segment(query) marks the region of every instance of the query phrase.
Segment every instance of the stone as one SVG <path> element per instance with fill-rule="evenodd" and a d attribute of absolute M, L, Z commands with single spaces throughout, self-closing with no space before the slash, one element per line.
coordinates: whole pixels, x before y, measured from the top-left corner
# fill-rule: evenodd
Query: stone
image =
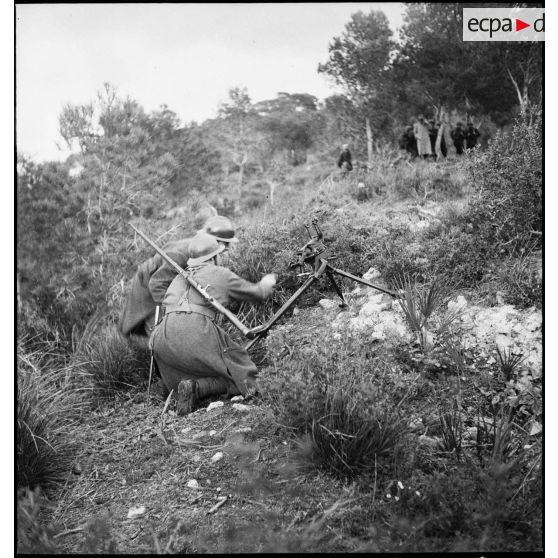
<path fill-rule="evenodd" d="M 232 397 L 230 401 L 233 403 L 235 403 L 239 402 L 244 401 L 244 397 L 242 395 L 238 395 L 233 397 Z"/>
<path fill-rule="evenodd" d="M 362 279 L 369 282 L 373 282 L 376 279 L 380 278 L 381 276 L 380 272 L 375 268 L 374 267 L 370 267 L 366 273 L 362 276 Z"/>
<path fill-rule="evenodd" d="M 214 463 L 216 463 L 221 460 L 223 459 L 224 455 L 222 452 L 218 452 L 211 458 L 211 462 Z"/>
<path fill-rule="evenodd" d="M 336 302 L 330 299 L 322 299 L 317 303 L 325 310 L 329 310 L 337 307 L 338 305 Z"/>
<path fill-rule="evenodd" d="M 214 401 L 216 402 L 211 402 L 206 409 L 207 413 L 208 412 L 214 409 L 219 408 L 224 406 L 224 402 L 222 401 Z"/>
<path fill-rule="evenodd" d="M 460 295 L 459 295 L 455 301 L 451 300 L 449 301 L 447 306 L 449 311 L 452 312 L 457 312 L 465 310 L 466 307 L 467 309 L 467 301 L 464 296 Z"/>
<path fill-rule="evenodd" d="M 133 507 L 129 509 L 127 516 L 128 519 L 133 519 L 137 517 L 139 517 L 145 514 L 146 510 L 145 506 L 139 506 L 137 507 Z"/>
<path fill-rule="evenodd" d="M 253 408 L 250 406 L 239 403 L 235 403 L 231 406 L 236 410 L 242 412 L 248 412 Z"/>
<path fill-rule="evenodd" d="M 198 481 L 194 479 L 191 479 L 187 481 L 187 487 L 189 488 L 196 489 L 200 488 Z"/>

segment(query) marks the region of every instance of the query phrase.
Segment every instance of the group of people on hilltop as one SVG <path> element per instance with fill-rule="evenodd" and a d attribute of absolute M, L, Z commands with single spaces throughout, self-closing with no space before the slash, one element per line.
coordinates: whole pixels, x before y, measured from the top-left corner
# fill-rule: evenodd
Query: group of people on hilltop
<path fill-rule="evenodd" d="M 256 391 L 257 368 L 244 348 L 237 344 L 216 322 L 218 312 L 199 292 L 160 255 L 156 254 L 139 266 L 135 275 L 119 323 L 119 330 L 124 337 L 139 336 L 147 338 L 162 381 L 159 385 L 159 394 L 164 395 L 173 389 L 177 402 L 177 415 L 189 414 L 197 401 L 206 397 L 226 394 L 252 396 Z M 262 302 L 272 294 L 276 281 L 275 274 L 267 274 L 257 283 L 252 283 L 241 278 L 226 267 L 222 259 L 229 248 L 238 242 L 233 225 L 228 218 L 216 215 L 209 218 L 203 228 L 192 237 L 174 241 L 164 248 L 165 253 L 181 267 L 215 299 L 225 307 L 233 301 Z M 163 317 L 156 321 L 158 305 Z"/>
<path fill-rule="evenodd" d="M 419 115 L 415 123 L 406 127 L 399 141 L 399 147 L 409 153 L 412 158 L 431 158 L 447 157 L 450 145 L 454 148 L 457 155 L 462 155 L 467 150 L 475 148 L 480 136 L 480 132 L 470 120 L 465 128 L 462 122 L 458 122 L 453 130 L 449 123 L 425 119 L 424 115 Z"/>
<path fill-rule="evenodd" d="M 446 121 L 426 120 L 423 115 L 419 115 L 415 123 L 406 127 L 399 141 L 399 147 L 407 152 L 413 159 L 419 157 L 425 159 L 431 158 L 436 159 L 448 156 L 448 152 L 454 148 L 456 155 L 463 155 L 466 150 L 474 149 L 477 145 L 481 134 L 470 120 L 465 128 L 462 122 L 458 122 L 454 128 Z M 352 156 L 348 144 L 343 144 L 336 165 L 345 173 L 353 170 Z"/>

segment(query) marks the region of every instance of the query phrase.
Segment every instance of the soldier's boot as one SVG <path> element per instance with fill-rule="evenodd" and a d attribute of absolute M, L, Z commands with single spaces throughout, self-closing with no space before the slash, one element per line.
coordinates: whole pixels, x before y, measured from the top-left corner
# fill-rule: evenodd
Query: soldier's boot
<path fill-rule="evenodd" d="M 178 386 L 178 393 L 176 413 L 179 416 L 189 415 L 192 412 L 194 405 L 198 398 L 197 394 L 198 390 L 197 381 L 189 379 L 187 380 L 182 380 Z"/>
<path fill-rule="evenodd" d="M 198 398 L 201 399 L 206 398 L 211 396 L 227 394 L 231 392 L 231 390 L 236 390 L 236 386 L 232 382 L 220 377 L 204 377 L 196 380 L 198 387 Z"/>

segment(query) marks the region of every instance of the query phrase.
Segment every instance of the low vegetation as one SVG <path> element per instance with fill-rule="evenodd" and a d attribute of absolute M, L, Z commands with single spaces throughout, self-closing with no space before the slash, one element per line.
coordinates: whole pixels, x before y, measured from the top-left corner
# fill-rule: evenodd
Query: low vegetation
<path fill-rule="evenodd" d="M 358 168 L 347 177 L 336 172 L 321 152 L 310 153 L 303 164 L 270 166 L 264 174 L 246 168 L 244 207 L 208 194 L 209 201 L 234 218 L 243 244 L 231 254 L 231 268 L 253 282 L 269 271 L 281 275 L 274 298 L 261 307 L 241 305 L 233 309 L 248 326 L 263 323 L 302 283 L 289 267 L 307 238 L 304 224 L 317 217 L 335 266 L 360 276 L 373 267 L 383 282 L 398 293 L 390 309 L 399 316 L 409 336 L 388 332 L 382 339 L 347 326 L 332 329 L 317 301 L 335 294 L 324 280 L 307 292 L 256 353 L 261 372 L 262 395 L 257 404 L 258 419 L 240 421 L 250 434 L 241 439 L 227 437 L 226 411 L 215 421 L 204 411 L 181 423 L 161 402 L 144 405 L 150 355 L 144 343 L 123 341 L 115 326 L 130 277 L 148 250 L 126 227 L 130 218 L 161 244 L 198 229 L 207 203 L 200 194 L 180 213 L 158 206 L 157 191 L 115 189 L 94 202 L 82 197 L 100 171 L 91 166 L 75 181 L 64 166 L 37 167 L 26 161 L 19 175 L 22 270 L 27 276 L 18 313 L 17 427 L 18 541 L 20 552 L 127 552 L 129 545 L 144 552 L 201 552 L 297 550 L 395 552 L 524 551 L 542 548 L 542 376 L 512 347 L 466 347 L 464 324 L 450 303 L 460 294 L 482 307 L 513 305 L 520 309 L 541 309 L 542 188 L 540 115 L 534 111 L 519 119 L 511 132 L 498 134 L 486 150 L 477 150 L 460 160 L 407 162 L 388 150 L 378 153 L 370 173 Z M 216 519 L 216 534 L 167 513 L 157 529 L 152 524 L 120 537 L 117 526 L 93 506 L 125 505 L 115 496 L 128 490 L 126 504 L 136 504 L 139 482 L 142 494 L 162 494 L 160 505 L 169 505 L 166 478 L 185 483 L 196 472 L 211 481 L 195 496 L 174 486 L 168 488 L 188 500 L 179 504 L 190 513 L 213 484 L 221 483 L 237 501 L 241 520 L 233 525 Z M 179 166 L 156 147 L 143 154 L 157 163 L 134 169 L 135 186 L 159 184 L 166 175 L 169 187 L 178 188 Z M 171 114 L 146 115 L 134 104 L 127 106 L 165 138 Z M 349 302 L 348 319 L 355 316 L 365 299 L 349 280 L 339 280 Z M 91 513 L 70 528 L 59 523 L 61 515 L 82 506 Z M 232 458 L 200 474 L 209 452 L 219 448 Z M 187 424 L 214 432 L 210 441 L 197 443 Z M 92 466 L 86 478 L 72 465 L 77 455 Z M 105 443 L 102 457 L 91 451 L 88 434 Z M 357 183 L 365 182 L 366 199 L 357 199 Z M 190 142 L 193 129 L 178 139 Z M 99 145 L 91 143 L 91 162 Z M 264 440 L 266 459 L 259 459 Z M 211 193 L 213 174 L 205 186 Z M 232 185 L 239 168 L 228 177 Z M 58 507 L 43 505 L 59 499 Z M 273 496 L 274 509 L 265 508 Z"/>

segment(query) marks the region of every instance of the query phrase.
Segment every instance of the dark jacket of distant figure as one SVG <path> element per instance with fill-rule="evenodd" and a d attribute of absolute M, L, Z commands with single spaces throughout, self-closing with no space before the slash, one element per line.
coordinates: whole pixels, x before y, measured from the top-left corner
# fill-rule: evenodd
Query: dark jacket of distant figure
<path fill-rule="evenodd" d="M 244 348 L 234 342 L 226 332 L 214 322 L 217 313 L 209 304 L 182 276 L 178 275 L 172 282 L 164 298 L 165 316 L 153 332 L 150 342 L 162 378 L 167 388 L 176 390 L 181 380 L 196 379 L 203 377 L 221 377 L 231 382 L 244 395 L 254 392 L 257 373 L 257 369 Z M 226 308 L 232 300 L 260 302 L 266 298 L 261 285 L 251 283 L 239 277 L 228 269 L 209 262 L 190 268 L 193 279 L 205 287 L 212 296 Z"/>
<path fill-rule="evenodd" d="M 162 304 L 167 289 L 177 274 L 175 270 L 157 254 L 141 264 L 132 280 L 130 290 L 126 300 L 125 306 L 119 320 L 119 330 L 125 337 L 133 334 L 146 336 L 154 325 L 156 306 Z M 163 249 L 181 268 L 186 268 L 190 253 L 190 237 L 172 242 Z"/>
<path fill-rule="evenodd" d="M 460 127 L 456 127 L 451 133 L 451 134 L 456 151 L 456 153 L 460 155 L 464 153 L 465 137 L 465 130 Z"/>
<path fill-rule="evenodd" d="M 339 168 L 343 168 L 344 163 L 345 165 L 346 170 L 350 171 L 353 169 L 352 162 L 352 158 L 350 150 L 346 149 L 348 150 L 343 150 L 340 155 L 337 164 Z"/>
<path fill-rule="evenodd" d="M 432 126 L 429 126 L 429 134 L 432 154 L 435 154 L 436 150 L 436 142 L 438 134 L 438 127 L 434 125 L 430 125 Z"/>
<path fill-rule="evenodd" d="M 411 129 L 406 129 L 403 133 L 399 141 L 399 145 L 401 149 L 403 149 L 410 154 L 413 158 L 418 156 L 417 143 L 413 132 L 411 127 Z"/>
<path fill-rule="evenodd" d="M 468 127 L 465 132 L 466 146 L 467 149 L 473 149 L 477 144 L 478 139 L 480 136 L 479 130 L 475 127 Z"/>

